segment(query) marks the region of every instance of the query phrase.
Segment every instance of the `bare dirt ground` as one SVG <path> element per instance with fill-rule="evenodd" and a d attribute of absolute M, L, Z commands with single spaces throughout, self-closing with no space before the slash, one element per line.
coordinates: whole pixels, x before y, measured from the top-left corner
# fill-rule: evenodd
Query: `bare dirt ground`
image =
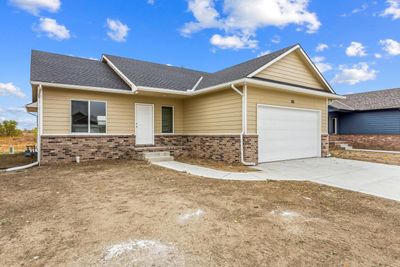
<path fill-rule="evenodd" d="M 201 166 L 218 170 L 233 172 L 254 172 L 259 170 L 252 168 L 239 163 L 235 164 L 235 163 L 230 164 L 223 162 L 210 160 L 193 158 L 185 157 L 181 157 L 174 159 L 177 161 L 185 163 L 190 164 Z"/>
<path fill-rule="evenodd" d="M 14 173 L 0 173 L 0 266 L 400 266 L 400 203 L 358 193 L 305 182 L 248 182 L 205 179 L 156 167 L 142 162 L 128 161 L 115 161 L 70 165 L 42 167 Z"/>
<path fill-rule="evenodd" d="M 350 159 L 364 161 L 394 165 L 400 165 L 400 154 L 386 153 L 369 152 L 357 151 L 335 150 L 330 150 L 331 155 L 334 157 L 346 159 Z"/>
<path fill-rule="evenodd" d="M 17 153 L 15 154 L 0 154 L 0 169 L 5 169 L 18 166 L 22 166 L 28 164 L 29 164 L 35 161 L 35 159 L 33 158 L 28 157 L 28 158 L 24 156 L 24 153 Z"/>

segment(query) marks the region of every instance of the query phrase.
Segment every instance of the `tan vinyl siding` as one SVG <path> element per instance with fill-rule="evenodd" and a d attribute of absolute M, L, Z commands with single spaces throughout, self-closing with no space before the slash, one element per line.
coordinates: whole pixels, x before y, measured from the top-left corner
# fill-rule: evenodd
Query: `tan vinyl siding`
<path fill-rule="evenodd" d="M 264 88 L 249 87 L 248 90 L 247 102 L 248 134 L 257 134 L 257 105 L 262 104 L 286 107 L 293 108 L 312 109 L 321 111 L 321 133 L 327 133 L 328 108 L 327 103 L 327 99 L 319 97 L 290 93 Z M 291 103 L 291 100 L 294 100 L 294 103 Z"/>
<path fill-rule="evenodd" d="M 159 97 L 134 96 L 118 94 L 93 92 L 76 90 L 69 90 L 57 88 L 45 88 L 43 96 L 43 134 L 70 134 L 70 106 L 71 100 L 95 100 L 107 102 L 107 134 L 134 134 L 134 103 L 141 103 L 154 104 L 154 122 L 155 134 L 161 134 L 161 105 L 174 106 L 174 130 L 175 134 L 181 134 L 183 131 L 183 105 L 182 100 L 169 98 Z"/>
<path fill-rule="evenodd" d="M 242 97 L 231 89 L 194 97 L 184 100 L 184 114 L 183 118 L 184 126 L 184 134 L 229 134 L 233 133 L 237 134 L 240 133 L 242 128 L 241 123 L 242 114 L 241 109 Z"/>
<path fill-rule="evenodd" d="M 315 72 L 311 68 L 308 63 L 298 51 L 294 51 L 265 69 L 256 75 L 256 77 L 293 84 L 318 89 L 324 90 L 328 90 L 326 86 L 320 79 Z"/>

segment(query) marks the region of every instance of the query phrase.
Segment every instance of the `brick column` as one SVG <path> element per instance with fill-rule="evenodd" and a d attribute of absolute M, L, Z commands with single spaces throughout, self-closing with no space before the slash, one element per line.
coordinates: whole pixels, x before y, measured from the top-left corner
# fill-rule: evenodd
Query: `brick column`
<path fill-rule="evenodd" d="M 321 137 L 321 157 L 328 157 L 329 153 L 329 135 L 327 134 L 322 134 Z"/>

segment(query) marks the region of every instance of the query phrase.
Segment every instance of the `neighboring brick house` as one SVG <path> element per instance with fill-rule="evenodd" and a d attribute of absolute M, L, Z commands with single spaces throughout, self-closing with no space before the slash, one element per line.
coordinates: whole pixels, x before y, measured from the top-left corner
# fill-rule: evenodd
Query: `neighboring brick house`
<path fill-rule="evenodd" d="M 396 89 L 388 89 L 355 94 L 346 95 L 346 99 L 333 101 L 329 106 L 329 131 L 332 141 L 345 141 L 358 148 L 378 149 L 389 150 L 400 150 L 400 88 Z"/>
<path fill-rule="evenodd" d="M 294 45 L 267 55 L 259 57 L 214 73 L 210 73 L 103 54 L 101 61 L 91 60 L 37 51 L 32 51 L 31 76 L 33 103 L 26 106 L 29 111 L 38 111 L 38 140 L 41 163 L 74 161 L 77 156 L 82 160 L 117 158 L 141 158 L 144 151 L 170 151 L 176 156 L 182 155 L 231 162 L 255 163 L 300 158 L 324 156 L 328 154 L 328 101 L 344 98 L 336 94 L 299 45 Z"/>

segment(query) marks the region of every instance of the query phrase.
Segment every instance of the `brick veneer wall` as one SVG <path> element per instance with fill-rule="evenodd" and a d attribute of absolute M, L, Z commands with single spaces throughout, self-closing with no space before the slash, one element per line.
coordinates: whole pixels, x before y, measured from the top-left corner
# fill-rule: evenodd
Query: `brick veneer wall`
<path fill-rule="evenodd" d="M 41 163 L 50 163 L 75 162 L 77 156 L 79 156 L 81 161 L 112 159 L 131 159 L 135 158 L 136 154 L 134 150 L 135 138 L 134 136 L 41 136 Z"/>
<path fill-rule="evenodd" d="M 355 148 L 365 149 L 388 150 L 396 151 L 400 151 L 400 135 L 330 135 L 330 141 L 344 141 Z"/>
<path fill-rule="evenodd" d="M 328 157 L 329 153 L 329 135 L 327 134 L 322 134 L 321 137 L 321 157 Z"/>
<path fill-rule="evenodd" d="M 248 135 L 244 136 L 244 160 L 249 163 L 258 163 L 258 135 Z"/>

